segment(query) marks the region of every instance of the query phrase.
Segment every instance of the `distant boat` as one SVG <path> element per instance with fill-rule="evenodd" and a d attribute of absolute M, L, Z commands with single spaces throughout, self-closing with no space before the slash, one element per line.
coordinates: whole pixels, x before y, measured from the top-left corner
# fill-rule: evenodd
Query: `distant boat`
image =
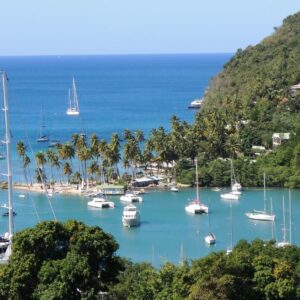
<path fill-rule="evenodd" d="M 170 189 L 172 192 L 179 192 L 179 190 L 177 186 L 178 185 L 172 185 Z"/>
<path fill-rule="evenodd" d="M 49 137 L 44 133 L 44 131 L 46 127 L 46 126 L 44 122 L 44 118 L 43 113 L 44 115 L 43 108 L 42 106 L 41 113 L 41 122 L 39 135 L 37 139 L 37 142 L 45 142 L 49 141 Z"/>
<path fill-rule="evenodd" d="M 122 218 L 122 220 L 123 226 L 130 227 L 132 227 L 140 225 L 140 213 L 136 206 L 135 206 L 131 204 L 127 206 L 126 205 L 123 211 Z"/>
<path fill-rule="evenodd" d="M 195 160 L 196 168 L 196 199 L 190 203 L 185 207 L 186 212 L 190 213 L 191 214 L 195 214 L 208 213 L 208 207 L 202 203 L 200 202 L 199 193 L 198 174 L 197 159 Z"/>
<path fill-rule="evenodd" d="M 195 99 L 192 101 L 190 103 L 188 107 L 190 109 L 197 109 L 201 108 L 203 102 L 203 98 L 199 99 Z"/>
<path fill-rule="evenodd" d="M 216 242 L 216 236 L 211 232 L 210 219 L 210 215 L 208 215 L 208 235 L 206 235 L 204 239 L 206 244 L 211 245 L 215 244 Z"/>
<path fill-rule="evenodd" d="M 87 203 L 88 206 L 96 208 L 114 208 L 114 202 L 108 201 L 104 198 L 100 197 L 94 197 L 92 200 Z"/>
<path fill-rule="evenodd" d="M 58 140 L 51 140 L 48 145 L 49 148 L 53 148 L 57 146 L 56 145 L 60 144 L 60 141 Z"/>
<path fill-rule="evenodd" d="M 72 92 L 69 88 L 69 106 L 66 112 L 67 115 L 75 116 L 79 115 L 79 107 L 77 94 L 76 90 L 76 86 L 74 77 L 73 76 L 72 88 Z"/>
<path fill-rule="evenodd" d="M 264 174 L 264 209 L 263 211 L 253 210 L 252 212 L 246 213 L 246 216 L 251 219 L 257 220 L 268 221 L 274 221 L 275 219 L 275 214 L 269 213 L 267 212 L 266 207 L 266 185 L 265 172 Z"/>
<path fill-rule="evenodd" d="M 232 160 L 230 160 L 231 168 L 231 173 L 230 177 L 231 181 L 231 191 L 230 191 L 226 193 L 221 193 L 220 197 L 226 200 L 239 200 L 240 194 L 241 196 L 241 191 L 240 191 L 242 188 L 241 184 L 236 180 L 234 171 L 233 164 Z"/>
<path fill-rule="evenodd" d="M 126 194 L 121 196 L 120 199 L 121 201 L 133 203 L 138 202 L 142 202 L 143 200 L 144 199 L 140 196 L 139 196 L 134 193 L 128 192 L 126 192 Z"/>

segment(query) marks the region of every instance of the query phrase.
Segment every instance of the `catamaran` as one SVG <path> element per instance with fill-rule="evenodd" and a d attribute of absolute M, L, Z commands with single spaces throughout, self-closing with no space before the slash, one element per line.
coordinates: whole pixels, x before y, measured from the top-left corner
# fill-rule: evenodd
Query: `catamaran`
<path fill-rule="evenodd" d="M 68 115 L 74 116 L 79 115 L 79 107 L 77 94 L 76 90 L 76 86 L 74 76 L 73 78 L 72 89 L 72 93 L 70 89 L 69 90 L 69 106 L 66 112 L 67 116 Z"/>
<path fill-rule="evenodd" d="M 193 214 L 208 213 L 208 206 L 207 206 L 200 202 L 199 193 L 198 174 L 197 159 L 195 159 L 196 169 L 196 199 L 190 203 L 185 207 L 186 212 Z"/>
<path fill-rule="evenodd" d="M 246 216 L 251 219 L 257 220 L 268 221 L 274 221 L 275 219 L 275 214 L 269 213 L 267 212 L 266 205 L 266 185 L 265 172 L 264 174 L 264 209 L 263 211 L 253 210 L 252 212 L 246 213 Z"/>
<path fill-rule="evenodd" d="M 6 174 L 8 182 L 8 201 L 7 205 L 8 217 L 8 230 L 0 239 L 0 245 L 2 250 L 5 251 L 3 256 L 0 259 L 0 264 L 7 264 L 11 253 L 12 242 L 13 228 L 13 212 L 12 189 L 12 181 L 11 158 L 11 138 L 9 124 L 8 102 L 7 91 L 7 77 L 5 72 L 2 72 L 2 80 L 3 92 L 4 106 L 3 108 L 5 120 L 5 128 L 6 136 L 3 142 L 6 146 L 7 166 L 7 174 Z"/>

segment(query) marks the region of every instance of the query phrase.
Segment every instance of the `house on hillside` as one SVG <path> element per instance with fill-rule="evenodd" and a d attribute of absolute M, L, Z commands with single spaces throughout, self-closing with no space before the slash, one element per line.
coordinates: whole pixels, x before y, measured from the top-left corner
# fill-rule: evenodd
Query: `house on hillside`
<path fill-rule="evenodd" d="M 282 144 L 282 142 L 290 139 L 290 133 L 273 133 L 272 137 L 273 147 L 276 147 Z"/>

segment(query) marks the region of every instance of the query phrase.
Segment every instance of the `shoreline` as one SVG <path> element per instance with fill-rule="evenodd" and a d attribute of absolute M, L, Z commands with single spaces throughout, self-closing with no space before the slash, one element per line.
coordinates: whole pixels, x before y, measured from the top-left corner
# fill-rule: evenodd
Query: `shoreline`
<path fill-rule="evenodd" d="M 118 186 L 104 184 L 100 185 L 91 185 L 88 189 L 84 188 L 83 189 L 78 185 L 63 183 L 57 183 L 52 186 L 46 190 L 48 195 L 54 194 L 77 195 L 83 195 L 91 193 L 91 194 L 96 193 L 100 193 L 106 188 L 114 188 L 123 189 L 124 192 L 120 193 L 120 191 L 115 194 L 120 195 L 125 193 L 125 186 L 118 185 Z M 42 184 L 36 183 L 29 185 L 16 182 L 13 185 L 13 190 L 17 190 L 29 192 L 40 193 L 45 193 L 45 191 Z M 135 188 L 135 190 L 143 190 L 164 189 L 170 188 L 172 186 L 168 183 L 161 183 L 161 184 L 139 188 Z M 178 183 L 177 186 L 181 188 L 190 187 L 190 185 L 182 184 Z"/>

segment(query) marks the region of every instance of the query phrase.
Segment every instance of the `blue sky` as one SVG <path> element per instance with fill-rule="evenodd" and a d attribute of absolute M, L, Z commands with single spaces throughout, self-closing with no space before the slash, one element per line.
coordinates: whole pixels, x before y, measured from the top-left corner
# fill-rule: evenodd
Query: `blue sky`
<path fill-rule="evenodd" d="M 285 17 L 300 10 L 300 0 L 184 0 L 47 0 L 12 0 L 6 1 L 0 0 L 0 18 L 1 22 L 0 31 L 0 55 L 55 55 L 78 54 L 133 54 L 156 53 L 203 53 L 234 52 L 239 48 L 244 48 L 249 45 L 258 43 L 265 37 L 273 32 L 273 27 L 280 25 Z"/>

